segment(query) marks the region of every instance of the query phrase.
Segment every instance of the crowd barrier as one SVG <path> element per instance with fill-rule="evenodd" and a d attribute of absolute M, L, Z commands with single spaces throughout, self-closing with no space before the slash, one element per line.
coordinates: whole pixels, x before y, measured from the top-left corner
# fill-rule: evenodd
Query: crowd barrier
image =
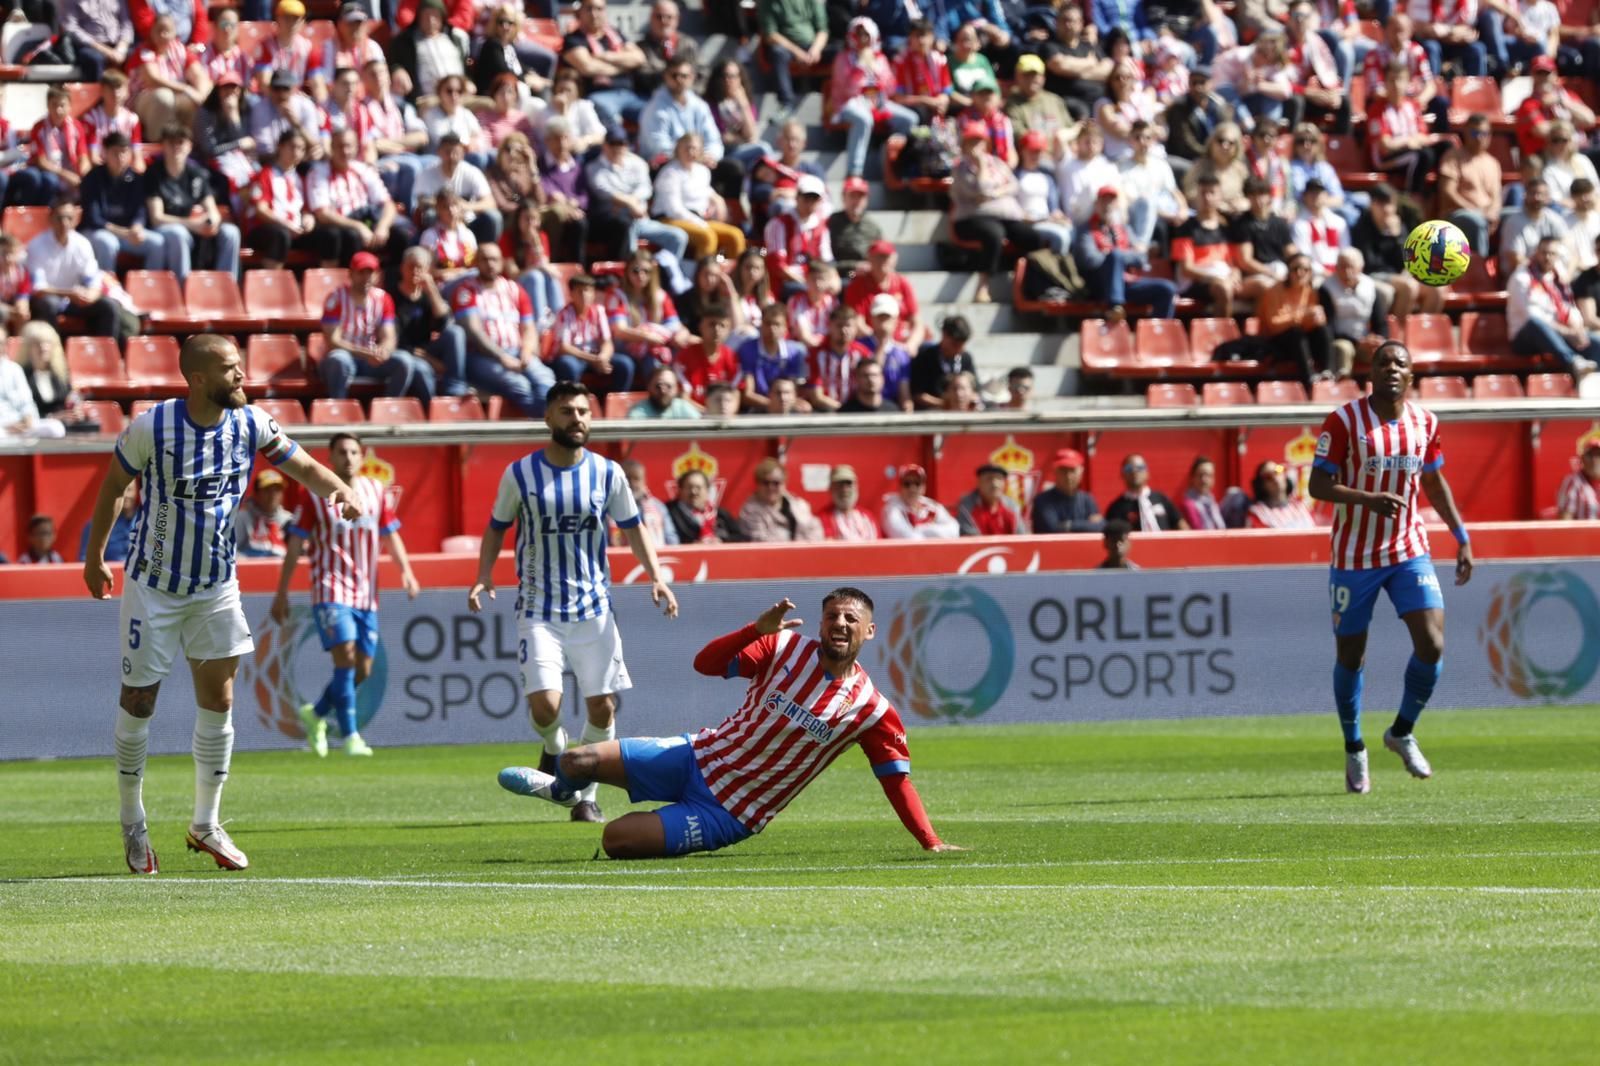
<path fill-rule="evenodd" d="M 973 487 L 977 466 L 994 462 L 1008 471 L 1008 492 L 1023 506 L 1051 482 L 1053 456 L 1059 448 L 1074 447 L 1089 457 L 1084 483 L 1104 505 L 1121 491 L 1122 457 L 1136 451 L 1147 457 L 1152 485 L 1176 496 L 1196 455 L 1215 459 L 1220 485 L 1248 485 L 1257 465 L 1268 458 L 1285 464 L 1303 493 L 1324 411 L 1306 407 L 1104 411 L 1065 415 L 986 415 L 871 418 L 743 418 L 723 423 L 597 422 L 592 447 L 614 458 L 643 461 L 652 495 L 670 499 L 678 476 L 695 468 L 707 474 L 717 499 L 735 513 L 752 491 L 755 465 L 769 456 L 781 457 L 789 473 L 789 488 L 819 508 L 827 504 L 828 471 L 834 464 L 851 464 L 858 474 L 864 506 L 872 507 L 894 488 L 895 468 L 914 462 L 928 469 L 931 494 L 950 506 Z M 1587 441 L 1600 439 L 1600 405 L 1513 401 L 1439 408 L 1450 480 L 1464 512 L 1473 522 L 1526 520 L 1553 516 L 1556 491 Z M 542 442 L 543 425 L 498 423 L 364 428 L 370 451 L 366 472 L 385 483 L 398 506 L 412 551 L 437 551 L 448 536 L 482 532 L 503 468 Z M 42 442 L 35 451 L 0 443 L 0 550 L 13 556 L 24 542 L 28 517 L 38 512 L 56 518 L 62 555 L 72 558 L 109 458 L 109 440 Z M 306 445 L 320 449 L 331 431 L 325 427 L 294 427 Z"/>

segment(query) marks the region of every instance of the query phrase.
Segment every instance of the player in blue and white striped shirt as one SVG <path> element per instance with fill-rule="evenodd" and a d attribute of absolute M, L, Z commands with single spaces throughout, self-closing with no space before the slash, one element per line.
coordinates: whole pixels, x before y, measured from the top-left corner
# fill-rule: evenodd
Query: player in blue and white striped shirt
<path fill-rule="evenodd" d="M 119 439 L 96 503 L 85 553 L 84 580 L 95 599 L 109 599 L 115 582 L 103 552 L 125 488 L 137 477 L 142 480 L 141 504 L 132 529 L 121 608 L 122 688 L 115 737 L 126 862 L 134 873 L 157 874 L 158 860 L 149 843 L 142 792 L 149 726 L 159 688 L 180 652 L 190 661 L 198 708 L 193 740 L 196 775 L 195 813 L 186 841 L 188 848 L 208 854 L 224 869 L 245 869 L 249 861 L 220 826 L 218 809 L 233 750 L 232 683 L 239 657 L 254 648 L 239 597 L 235 566 L 234 517 L 258 454 L 318 495 L 342 504 L 349 519 L 360 516 L 361 508 L 348 485 L 298 447 L 269 415 L 247 404 L 242 359 L 229 338 L 204 333 L 190 338 L 181 348 L 180 367 L 190 389 L 187 398 L 164 401 L 133 420 Z"/>
<path fill-rule="evenodd" d="M 652 582 L 651 597 L 672 618 L 679 611 L 674 594 L 659 570 L 655 550 L 620 465 L 585 449 L 591 420 L 590 392 L 582 384 L 557 383 L 546 396 L 545 420 L 552 443 L 511 464 L 503 475 L 481 549 L 478 578 L 467 599 L 473 613 L 482 610 L 482 593 L 495 597 L 492 571 L 508 529 L 517 524 L 519 656 L 531 719 L 545 746 L 540 769 L 551 767 L 568 742 L 560 722 L 564 670 L 570 666 L 586 701 L 587 718 L 582 744 L 615 739 L 615 694 L 631 687 L 612 610 L 607 555 L 607 518 L 615 521 Z M 592 785 L 576 797 L 571 818 L 576 821 L 603 821 Z"/>

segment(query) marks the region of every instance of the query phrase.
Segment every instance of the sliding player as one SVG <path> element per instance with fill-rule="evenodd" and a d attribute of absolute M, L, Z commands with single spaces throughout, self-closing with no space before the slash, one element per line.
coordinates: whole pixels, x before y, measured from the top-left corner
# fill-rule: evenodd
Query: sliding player
<path fill-rule="evenodd" d="M 365 454 L 363 442 L 352 433 L 337 433 L 329 441 L 330 468 L 352 488 L 364 511 L 356 520 L 347 520 L 325 500 L 312 498 L 288 530 L 289 540 L 270 616 L 281 625 L 289 619 L 288 589 L 301 553 L 309 554 L 314 618 L 325 651 L 332 653 L 333 677 L 316 703 L 298 708 L 309 748 L 322 758 L 327 755 L 327 719 L 332 714 L 339 726 L 347 756 L 371 756 L 372 750 L 358 733 L 356 717 L 356 687 L 370 675 L 378 643 L 378 571 L 380 538 L 384 538 L 401 571 L 403 589 L 414 600 L 420 590 L 399 531 L 400 525 L 381 483 L 360 473 Z"/>
<path fill-rule="evenodd" d="M 630 813 L 605 826 L 602 847 L 612 858 L 649 858 L 717 850 L 759 832 L 850 744 L 859 744 L 902 823 L 927 851 L 959 851 L 938 838 L 909 779 L 910 757 L 901 718 L 856 661 L 863 643 L 875 636 L 872 600 L 858 588 L 842 587 L 824 597 L 818 639 L 805 638 L 794 632 L 803 622 L 784 617 L 795 605 L 785 598 L 742 629 L 712 641 L 695 657 L 694 668 L 702 674 L 751 679 L 742 707 L 717 727 L 670 738 L 630 738 L 571 749 L 558 760 L 554 776 L 525 766 L 503 769 L 499 782 L 510 791 L 570 806 L 578 789 L 595 780 L 626 789 L 634 802 L 666 801 L 669 805 L 653 811 Z"/>
<path fill-rule="evenodd" d="M 115 580 L 103 557 L 111 525 L 125 489 L 136 476 L 142 479 L 142 497 L 131 535 L 120 621 L 122 686 L 115 734 L 125 858 L 134 874 L 157 874 L 159 861 L 149 841 L 142 791 L 150 721 L 160 686 L 180 652 L 189 661 L 198 707 L 193 736 L 197 794 L 186 846 L 210 855 L 222 869 L 245 870 L 249 861 L 222 827 L 219 817 L 220 794 L 229 772 L 234 734 L 231 718 L 233 680 L 239 657 L 254 648 L 240 600 L 235 568 L 234 518 L 258 454 L 353 519 L 363 514 L 359 499 L 345 482 L 298 447 L 269 415 L 247 404 L 242 358 L 232 339 L 201 333 L 183 343 L 179 364 L 189 388 L 187 398 L 166 400 L 134 419 L 120 437 L 96 502 L 84 561 L 84 581 L 95 599 L 110 599 Z"/>
<path fill-rule="evenodd" d="M 568 742 L 560 720 L 564 670 L 570 668 L 586 701 L 587 721 L 581 739 L 586 744 L 614 739 L 615 694 L 631 687 L 611 603 L 607 551 L 607 519 L 614 520 L 652 583 L 651 598 L 671 618 L 679 612 L 675 597 L 659 568 L 654 547 L 620 465 L 585 449 L 591 418 L 591 395 L 583 384 L 569 382 L 553 385 L 546 397 L 545 420 L 552 442 L 511 465 L 505 470 L 482 543 L 478 577 L 467 598 L 473 613 L 483 610 L 482 593 L 495 598 L 492 571 L 507 529 L 517 522 L 519 649 L 525 692 L 534 728 L 544 743 L 540 766 L 550 772 Z M 603 822 L 592 785 L 571 803 L 573 821 Z"/>
<path fill-rule="evenodd" d="M 1384 746 L 1397 754 L 1413 777 L 1428 778 L 1432 771 L 1412 732 L 1441 674 L 1444 637 L 1443 600 L 1421 516 L 1420 488 L 1445 521 L 1457 542 L 1455 584 L 1465 585 L 1474 569 L 1469 537 L 1441 469 L 1444 461 L 1436 416 L 1405 398 L 1413 378 L 1410 352 L 1403 344 L 1389 340 L 1375 351 L 1371 372 L 1372 394 L 1339 407 L 1324 422 L 1308 487 L 1313 498 L 1337 504 L 1333 523 L 1330 588 L 1336 646 L 1334 693 L 1345 741 L 1347 792 L 1369 792 L 1368 759 L 1360 728 L 1364 656 L 1369 625 L 1379 592 L 1385 592 L 1410 633 L 1414 652 L 1405 668 L 1403 694 L 1396 720 L 1383 736 Z"/>

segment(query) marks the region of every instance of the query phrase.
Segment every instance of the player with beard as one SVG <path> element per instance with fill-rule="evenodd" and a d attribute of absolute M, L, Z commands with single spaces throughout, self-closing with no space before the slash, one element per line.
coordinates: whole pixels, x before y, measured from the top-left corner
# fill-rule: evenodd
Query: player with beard
<path fill-rule="evenodd" d="M 149 841 L 142 791 L 150 722 L 160 686 L 180 653 L 189 661 L 198 707 L 193 736 L 196 788 L 193 820 L 186 839 L 188 849 L 209 854 L 222 869 L 244 869 L 250 864 L 219 821 L 220 794 L 229 772 L 234 734 L 231 718 L 233 680 L 239 657 L 255 649 L 241 605 L 235 567 L 234 519 L 258 454 L 354 520 L 363 514 L 361 503 L 349 485 L 298 447 L 265 412 L 247 404 L 240 351 L 230 338 L 202 333 L 184 342 L 179 365 L 189 389 L 187 397 L 167 400 L 135 418 L 119 438 L 96 501 L 85 554 L 84 580 L 95 599 L 110 599 L 115 580 L 103 554 L 124 491 L 136 476 L 142 480 L 141 503 L 131 531 L 120 625 L 122 684 L 115 735 L 125 859 L 134 874 L 157 874 L 159 861 Z"/>
<path fill-rule="evenodd" d="M 587 718 L 581 741 L 586 745 L 614 739 L 616 694 L 631 687 L 611 603 L 607 556 L 608 518 L 615 522 L 652 583 L 651 598 L 670 617 L 677 616 L 677 600 L 660 570 L 653 545 L 620 465 L 585 449 L 591 420 L 591 394 L 581 383 L 569 382 L 555 384 L 546 396 L 545 420 L 552 442 L 509 466 L 503 476 L 482 544 L 478 576 L 467 598 L 473 613 L 483 610 L 483 595 L 495 598 L 492 570 L 509 527 L 517 523 L 519 657 L 531 720 L 544 745 L 540 766 L 549 773 L 568 742 L 560 721 L 564 671 L 570 668 L 585 699 Z M 563 798 L 574 821 L 603 822 L 593 786 Z"/>
<path fill-rule="evenodd" d="M 499 783 L 510 791 L 564 804 L 595 780 L 627 790 L 633 802 L 667 802 L 655 811 L 629 813 L 606 826 L 601 843 L 611 858 L 651 858 L 721 849 L 757 833 L 853 743 L 860 746 L 902 823 L 927 851 L 960 851 L 937 836 L 909 779 L 910 757 L 903 725 L 897 713 L 856 660 L 864 643 L 875 636 L 872 600 L 860 589 L 842 586 L 824 597 L 818 637 L 810 640 L 794 632 L 804 623 L 784 617 L 796 606 L 786 597 L 742 629 L 713 640 L 695 656 L 694 667 L 703 675 L 750 679 L 742 706 L 718 726 L 676 737 L 615 740 L 574 748 L 557 759 L 553 774 L 523 766 L 502 770 Z"/>

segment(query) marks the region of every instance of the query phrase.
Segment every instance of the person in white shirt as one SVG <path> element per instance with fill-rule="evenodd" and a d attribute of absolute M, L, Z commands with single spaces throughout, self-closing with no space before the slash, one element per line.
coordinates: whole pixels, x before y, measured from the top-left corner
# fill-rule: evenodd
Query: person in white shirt
<path fill-rule="evenodd" d="M 1517 22 L 1507 21 L 1505 28 L 1505 43 L 1508 63 L 1523 68 L 1540 56 L 1557 58 L 1561 39 L 1562 19 L 1560 9 L 1548 0 L 1521 1 L 1515 5 Z M 1592 77 L 1595 71 L 1590 67 L 1583 72 Z M 1576 73 L 1564 68 L 1563 73 Z"/>
<path fill-rule="evenodd" d="M 1029 130 L 1018 139 L 1019 166 L 1016 172 L 1018 187 L 1017 197 L 1022 207 L 1025 219 L 1034 225 L 1035 230 L 1057 254 L 1068 254 L 1071 246 L 1072 227 L 1061 207 L 1054 174 L 1046 167 L 1044 157 L 1049 145 L 1048 136 L 1041 130 Z"/>
<path fill-rule="evenodd" d="M 440 141 L 437 159 L 423 169 L 416 179 L 414 197 L 416 210 L 426 215 L 432 200 L 442 188 L 449 188 L 460 200 L 461 217 L 481 244 L 497 240 L 503 228 L 503 219 L 496 206 L 488 180 L 482 170 L 466 160 L 466 149 L 461 137 L 448 132 Z"/>
<path fill-rule="evenodd" d="M 1085 122 L 1080 128 L 1071 155 L 1062 162 L 1057 171 L 1057 190 L 1061 206 L 1074 225 L 1081 226 L 1094 213 L 1099 189 L 1108 185 L 1116 186 L 1120 180 L 1117 166 L 1103 155 L 1103 134 L 1093 122 Z"/>
<path fill-rule="evenodd" d="M 1318 284 L 1336 268 L 1339 253 L 1350 245 L 1349 229 L 1343 218 L 1326 205 L 1327 195 L 1325 185 L 1313 178 L 1306 185 L 1301 198 L 1301 212 L 1291 225 L 1293 247 L 1309 255 L 1313 263 L 1314 281 Z"/>
<path fill-rule="evenodd" d="M 473 112 L 464 103 L 468 83 L 462 75 L 450 75 L 442 78 L 438 86 L 438 104 L 423 114 L 422 119 L 434 150 L 438 150 L 444 137 L 450 133 L 455 133 L 466 147 L 468 160 L 481 169 L 489 166 L 493 160 L 489 140 Z"/>
<path fill-rule="evenodd" d="M 1500 229 L 1500 266 L 1502 276 L 1508 275 L 1528 259 L 1539 242 L 1546 238 L 1556 238 L 1565 243 L 1570 243 L 1571 231 L 1561 213 L 1552 206 L 1552 191 L 1541 175 L 1538 161 L 1535 157 L 1524 162 L 1523 172 L 1525 199 L 1521 209 L 1503 217 Z"/>
<path fill-rule="evenodd" d="M 1571 208 L 1571 186 L 1576 179 L 1586 179 L 1592 184 L 1600 185 L 1600 177 L 1592 161 L 1578 150 L 1575 129 L 1569 121 L 1559 121 L 1551 124 L 1543 155 L 1544 167 L 1540 175 L 1550 188 L 1554 203 L 1563 208 Z"/>
<path fill-rule="evenodd" d="M 1135 245 L 1146 250 L 1152 242 L 1158 221 L 1164 221 L 1172 230 L 1189 216 L 1189 207 L 1178 185 L 1172 169 L 1164 154 L 1156 154 L 1154 150 L 1158 142 L 1158 130 L 1142 120 L 1133 124 L 1131 135 L 1133 150 L 1132 157 L 1121 164 L 1119 184 L 1128 203 L 1128 226 Z"/>
<path fill-rule="evenodd" d="M 926 472 L 920 465 L 908 464 L 899 470 L 899 491 L 886 497 L 882 507 L 881 526 L 884 536 L 889 539 L 953 539 L 959 536 L 959 524 L 943 505 L 925 495 Z"/>
<path fill-rule="evenodd" d="M 1378 282 L 1364 273 L 1364 257 L 1358 249 L 1351 247 L 1339 252 L 1336 270 L 1320 285 L 1319 296 L 1333 336 L 1333 363 L 1330 368 L 1338 378 L 1349 377 L 1358 351 L 1374 351 L 1384 338 L 1390 299 Z"/>
<path fill-rule="evenodd" d="M 24 370 L 6 354 L 4 347 L 0 345 L 0 438 L 11 436 L 46 437 L 55 438 L 63 437 L 66 432 L 64 424 L 56 418 L 41 418 Z"/>
<path fill-rule="evenodd" d="M 1588 331 L 1564 274 L 1563 251 L 1565 243 L 1561 238 L 1545 237 L 1539 241 L 1529 261 L 1515 271 L 1509 279 L 1506 318 L 1514 352 L 1524 355 L 1556 354 L 1578 381 L 1593 371 L 1600 356 L 1600 334 Z"/>
<path fill-rule="evenodd" d="M 702 151 L 699 136 L 690 132 L 677 140 L 672 161 L 661 168 L 655 179 L 651 215 L 688 234 L 690 255 L 697 260 L 718 251 L 726 258 L 736 258 L 744 252 L 745 240 L 742 230 L 726 221 L 727 207 L 721 196 L 712 189 L 710 169 L 701 161 Z"/>
<path fill-rule="evenodd" d="M 1585 178 L 1574 179 L 1571 187 L 1572 205 L 1568 213 L 1568 221 L 1571 231 L 1569 251 L 1575 271 L 1585 271 L 1597 266 L 1595 243 L 1600 236 L 1600 197 L 1596 184 Z"/>
<path fill-rule="evenodd" d="M 117 307 L 109 297 L 92 245 L 77 229 L 82 210 L 74 199 L 62 198 L 51 206 L 48 229 L 32 239 L 27 245 L 26 264 L 32 283 L 30 314 L 33 320 L 54 323 L 63 316 L 83 320 L 90 336 L 122 338 Z"/>

